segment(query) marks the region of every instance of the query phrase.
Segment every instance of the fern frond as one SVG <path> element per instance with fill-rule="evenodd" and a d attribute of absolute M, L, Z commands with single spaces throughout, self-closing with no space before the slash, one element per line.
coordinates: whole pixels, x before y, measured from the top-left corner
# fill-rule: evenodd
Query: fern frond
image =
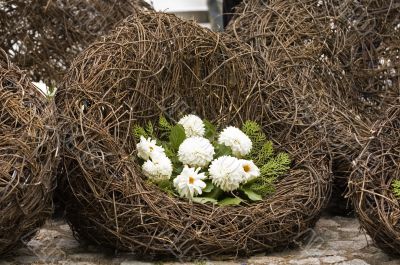
<path fill-rule="evenodd" d="M 145 128 L 148 135 L 150 136 L 154 136 L 154 129 L 153 125 L 151 121 L 148 121 L 146 124 L 146 128 Z"/>
<path fill-rule="evenodd" d="M 263 132 L 261 127 L 257 122 L 253 121 L 246 121 L 243 125 L 242 127 L 242 131 L 251 139 L 253 145 L 251 153 L 249 154 L 247 158 L 254 160 L 257 155 L 258 155 L 264 144 L 267 140 L 267 135 Z"/>
<path fill-rule="evenodd" d="M 246 121 L 243 125 L 242 127 L 242 131 L 250 138 L 253 143 L 253 146 L 257 147 L 255 149 L 261 148 L 264 143 L 267 139 L 267 138 L 265 134 L 262 130 L 261 126 L 256 122 L 252 121 Z"/>
<path fill-rule="evenodd" d="M 272 141 L 266 141 L 262 146 L 260 150 L 259 149 L 257 153 L 255 153 L 255 157 L 256 158 L 252 157 L 251 158 L 255 164 L 259 167 L 261 167 L 267 163 L 271 158 L 274 154 L 274 150 Z"/>
<path fill-rule="evenodd" d="M 290 164 L 291 162 L 288 154 L 284 153 L 279 153 L 277 156 L 271 159 L 264 165 L 260 168 L 261 177 L 265 178 L 274 177 L 278 177 L 286 173 L 290 168 Z"/>
<path fill-rule="evenodd" d="M 148 135 L 145 129 L 142 127 L 138 125 L 134 125 L 133 128 L 133 135 L 136 141 L 140 141 L 141 136 L 146 137 L 144 138 L 148 138 Z"/>
<path fill-rule="evenodd" d="M 172 129 L 173 125 L 170 123 L 168 121 L 164 116 L 160 116 L 159 120 L 159 124 L 160 130 L 168 132 Z"/>
<path fill-rule="evenodd" d="M 245 122 L 242 127 L 242 131 L 251 138 L 251 136 L 258 134 L 260 131 L 261 133 L 261 128 L 259 124 L 258 123 L 254 121 L 249 120 Z"/>
<path fill-rule="evenodd" d="M 251 184 L 250 184 L 249 188 L 255 192 L 263 197 L 265 197 L 275 192 L 275 184 L 276 178 L 274 177 L 270 177 L 264 178 L 262 177 L 257 179 Z"/>

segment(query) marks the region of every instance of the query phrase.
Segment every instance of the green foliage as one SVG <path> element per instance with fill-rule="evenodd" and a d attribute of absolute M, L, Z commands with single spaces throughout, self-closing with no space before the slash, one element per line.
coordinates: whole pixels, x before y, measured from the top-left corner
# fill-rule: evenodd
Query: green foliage
<path fill-rule="evenodd" d="M 152 123 L 150 122 L 152 121 L 148 121 L 146 124 L 146 126 L 145 130 L 150 137 L 154 137 L 154 128 Z"/>
<path fill-rule="evenodd" d="M 210 181 L 204 181 L 206 182 L 206 186 L 203 190 L 203 192 L 208 193 L 212 191 L 215 187 L 213 183 Z"/>
<path fill-rule="evenodd" d="M 267 137 L 258 123 L 254 121 L 247 121 L 243 124 L 242 129 L 242 131 L 251 139 L 253 146 L 252 151 L 249 155 L 249 157 L 253 157 L 257 154 L 259 150 L 261 150 L 264 144 L 267 140 Z"/>
<path fill-rule="evenodd" d="M 133 127 L 133 135 L 137 141 L 140 141 L 141 136 L 145 137 L 146 139 L 150 137 L 153 137 L 155 132 L 154 133 L 154 128 L 152 123 L 149 121 L 148 120 L 145 127 L 140 126 L 136 124 Z"/>
<path fill-rule="evenodd" d="M 223 156 L 227 156 L 232 155 L 232 151 L 231 148 L 226 146 L 227 145 L 221 144 L 217 144 L 213 147 L 215 147 L 215 158 L 217 158 Z"/>
<path fill-rule="evenodd" d="M 276 178 L 274 177 L 269 177 L 271 178 L 265 177 L 259 177 L 251 183 L 245 186 L 249 187 L 247 188 L 258 194 L 263 198 L 275 192 L 275 184 Z"/>
<path fill-rule="evenodd" d="M 140 141 L 141 136 L 146 137 L 144 138 L 148 138 L 148 135 L 145 129 L 142 127 L 138 125 L 134 125 L 133 128 L 133 136 L 135 137 L 136 141 Z"/>
<path fill-rule="evenodd" d="M 275 183 L 278 177 L 284 175 L 290 168 L 291 161 L 288 154 L 284 153 L 279 153 L 278 155 L 272 158 L 265 164 L 260 168 L 260 176 L 255 180 L 247 185 L 248 188 L 263 197 L 265 197 L 271 194 L 275 191 Z"/>
<path fill-rule="evenodd" d="M 392 184 L 392 188 L 394 195 L 398 198 L 400 198 L 400 180 L 394 180 Z"/>
<path fill-rule="evenodd" d="M 204 197 L 207 197 L 212 198 L 217 200 L 225 193 L 218 187 L 214 186 L 214 187 L 210 192 L 204 193 Z"/>
<path fill-rule="evenodd" d="M 204 120 L 205 130 L 205 138 L 209 139 L 212 142 L 216 136 L 217 132 L 217 131 L 214 125 L 207 120 Z"/>
<path fill-rule="evenodd" d="M 261 149 L 256 151 L 256 155 L 252 159 L 255 164 L 259 167 L 261 167 L 267 163 L 271 158 L 274 154 L 274 150 L 272 141 L 267 141 L 262 145 Z"/>
<path fill-rule="evenodd" d="M 246 187 L 242 187 L 240 190 L 252 201 L 260 201 L 262 200 L 262 196 L 253 191 L 251 188 Z"/>
<path fill-rule="evenodd" d="M 233 206 L 238 205 L 242 202 L 244 201 L 240 198 L 236 197 L 231 198 L 233 197 L 228 197 L 226 198 L 225 198 L 219 201 L 218 204 L 222 206 Z"/>
<path fill-rule="evenodd" d="M 270 159 L 267 163 L 262 166 L 260 170 L 261 174 L 261 178 L 269 178 L 271 177 L 276 178 L 286 173 L 290 168 L 290 164 L 291 162 L 288 154 L 286 153 L 280 153 L 275 157 Z"/>
<path fill-rule="evenodd" d="M 163 191 L 170 195 L 174 195 L 175 192 L 174 187 L 172 182 L 168 180 L 164 180 L 156 183 L 159 188 Z"/>
<path fill-rule="evenodd" d="M 174 150 L 178 150 L 181 143 L 185 140 L 186 136 L 185 131 L 182 125 L 178 124 L 171 128 L 169 139 L 171 146 Z"/>
<path fill-rule="evenodd" d="M 218 201 L 216 199 L 207 197 L 195 197 L 191 200 L 194 202 L 201 203 L 201 204 L 210 203 L 217 203 Z"/>
<path fill-rule="evenodd" d="M 160 130 L 165 131 L 163 132 L 168 132 L 168 134 L 171 130 L 173 126 L 172 124 L 168 122 L 168 121 L 164 116 L 160 116 L 159 120 L 159 124 Z"/>
<path fill-rule="evenodd" d="M 246 121 L 241 129 L 253 142 L 253 147 L 251 153 L 245 159 L 252 160 L 260 169 L 260 177 L 247 184 L 242 187 L 242 190 L 251 201 L 250 195 L 253 198 L 265 197 L 271 194 L 275 191 L 275 183 L 278 177 L 279 177 L 286 173 L 290 168 L 291 161 L 288 154 L 284 153 L 275 154 L 275 152 L 272 141 L 267 140 L 267 136 L 262 130 L 261 126 L 257 123 L 253 121 Z M 255 193 L 253 194 L 249 193 L 249 191 Z"/>
<path fill-rule="evenodd" d="M 177 154 L 171 146 L 172 145 L 168 142 L 161 141 L 160 145 L 164 148 L 165 154 L 171 161 L 173 165 L 174 169 L 175 168 L 180 164 L 180 162 L 178 158 Z"/>

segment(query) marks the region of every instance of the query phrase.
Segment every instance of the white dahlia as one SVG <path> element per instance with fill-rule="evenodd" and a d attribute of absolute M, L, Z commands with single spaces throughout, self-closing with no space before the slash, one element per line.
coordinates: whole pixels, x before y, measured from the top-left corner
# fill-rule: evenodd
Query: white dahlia
<path fill-rule="evenodd" d="M 164 148 L 156 145 L 156 140 L 152 140 L 151 138 L 146 139 L 145 137 L 141 136 L 140 141 L 137 145 L 137 147 L 138 157 L 143 158 L 141 159 L 147 160 L 151 157 L 155 155 L 156 156 L 163 154 L 164 154 Z"/>
<path fill-rule="evenodd" d="M 173 171 L 173 168 L 171 160 L 164 154 L 159 153 L 157 154 L 153 154 L 152 159 L 145 162 L 142 167 L 144 174 L 150 179 L 154 181 L 168 180 L 171 176 Z"/>
<path fill-rule="evenodd" d="M 237 189 L 244 180 L 244 175 L 243 171 L 242 164 L 239 159 L 231 156 L 222 156 L 212 162 L 209 168 L 209 172 L 210 178 L 214 184 L 220 188 L 224 191 L 232 191 Z"/>
<path fill-rule="evenodd" d="M 230 126 L 225 129 L 221 132 L 219 136 L 218 141 L 219 144 L 223 144 L 231 148 L 232 150 L 233 155 L 236 156 L 242 157 L 246 155 L 251 151 L 252 147 L 252 143 L 249 137 L 245 134 L 239 129 L 235 127 Z"/>
<path fill-rule="evenodd" d="M 255 165 L 253 161 L 249 160 L 240 160 L 243 170 L 244 182 L 247 182 L 252 180 L 260 176 L 260 169 Z"/>
<path fill-rule="evenodd" d="M 184 142 L 180 146 L 178 152 L 179 161 L 181 161 L 184 165 L 188 165 L 192 167 L 204 167 L 208 165 L 212 160 L 215 153 L 214 148 L 208 139 L 200 137 L 191 137 L 184 140 Z"/>
<path fill-rule="evenodd" d="M 174 186 L 178 192 L 181 197 L 185 197 L 191 200 L 194 196 L 202 194 L 202 189 L 206 188 L 206 184 L 203 180 L 207 178 L 206 177 L 205 173 L 199 173 L 200 168 L 194 169 L 196 168 L 190 168 L 186 165 L 181 173 L 181 174 L 176 177 L 173 182 Z"/>
<path fill-rule="evenodd" d="M 198 116 L 194 115 L 190 114 L 192 115 L 187 115 L 180 119 L 178 123 L 179 124 L 183 126 L 185 131 L 186 137 L 194 137 L 198 136 L 199 137 L 203 137 L 205 133 L 205 126 L 203 122 Z"/>

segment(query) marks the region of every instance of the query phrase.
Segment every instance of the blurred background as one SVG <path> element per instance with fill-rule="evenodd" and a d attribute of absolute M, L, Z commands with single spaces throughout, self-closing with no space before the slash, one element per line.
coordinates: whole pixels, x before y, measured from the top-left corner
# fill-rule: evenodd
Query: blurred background
<path fill-rule="evenodd" d="M 145 0 L 152 4 L 156 10 L 175 14 L 182 18 L 195 20 L 203 26 L 211 28 L 216 31 L 222 30 L 222 0 L 175 0 L 171 1 L 161 0 Z"/>

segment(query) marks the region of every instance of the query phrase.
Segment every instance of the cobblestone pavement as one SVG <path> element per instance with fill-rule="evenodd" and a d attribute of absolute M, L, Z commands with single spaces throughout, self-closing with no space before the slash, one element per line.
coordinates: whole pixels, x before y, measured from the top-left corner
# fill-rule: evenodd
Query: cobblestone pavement
<path fill-rule="evenodd" d="M 369 237 L 359 231 L 359 222 L 354 218 L 349 218 L 324 215 L 320 220 L 305 245 L 295 250 L 288 250 L 283 252 L 257 256 L 242 260 L 228 260 L 222 261 L 223 257 L 219 257 L 215 260 L 189 263 L 193 265 L 231 265 L 235 264 L 254 265 L 268 264 L 275 265 L 323 265 L 327 264 L 356 265 L 391 265 L 400 264 L 400 260 L 392 259 L 373 246 Z M 13 264 L 50 264 L 69 265 L 75 264 L 82 265 L 105 264 L 128 265 L 161 265 L 170 265 L 181 264 L 179 261 L 150 263 L 136 261 L 134 257 L 124 254 L 112 255 L 103 250 L 90 246 L 82 246 L 73 238 L 68 225 L 61 221 L 51 221 L 23 248 L 14 252 L 11 257 L 0 260 L 0 265 Z"/>

